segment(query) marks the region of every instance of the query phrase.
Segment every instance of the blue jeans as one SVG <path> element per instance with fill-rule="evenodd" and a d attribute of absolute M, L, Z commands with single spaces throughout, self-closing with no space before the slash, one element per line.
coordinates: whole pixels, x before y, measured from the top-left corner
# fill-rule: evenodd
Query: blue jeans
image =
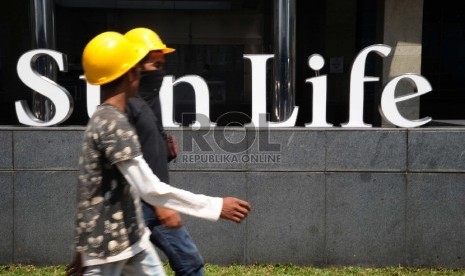
<path fill-rule="evenodd" d="M 163 226 L 156 216 L 152 206 L 144 202 L 142 207 L 146 225 L 151 231 L 150 239 L 153 244 L 161 250 L 168 258 L 170 266 L 175 273 L 176 276 L 184 276 L 203 275 L 203 270 L 204 262 L 200 253 L 185 226 L 177 229 L 170 229 Z"/>

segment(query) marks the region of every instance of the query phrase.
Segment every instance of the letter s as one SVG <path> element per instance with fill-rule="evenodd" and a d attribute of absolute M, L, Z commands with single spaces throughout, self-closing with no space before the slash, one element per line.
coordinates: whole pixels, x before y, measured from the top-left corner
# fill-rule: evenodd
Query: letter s
<path fill-rule="evenodd" d="M 42 56 L 47 55 L 53 58 L 57 63 L 60 70 L 66 72 L 67 70 L 66 56 L 59 52 L 47 49 L 35 49 L 27 52 L 20 57 L 17 64 L 17 72 L 20 79 L 26 86 L 43 95 L 51 100 L 55 107 L 55 113 L 52 119 L 48 121 L 42 121 L 35 117 L 29 108 L 25 100 L 16 101 L 15 106 L 18 119 L 20 123 L 31 126 L 49 126 L 58 124 L 68 119 L 72 112 L 74 104 L 71 96 L 66 89 L 50 79 L 40 74 L 32 65 L 36 63 L 37 59 Z"/>

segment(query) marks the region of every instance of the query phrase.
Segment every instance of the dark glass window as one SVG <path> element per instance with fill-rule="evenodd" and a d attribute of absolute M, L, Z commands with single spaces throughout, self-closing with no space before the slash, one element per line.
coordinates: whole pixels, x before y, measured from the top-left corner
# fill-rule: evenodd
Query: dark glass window
<path fill-rule="evenodd" d="M 29 17 L 29 8 L 28 1 L 3 1 L 0 10 L 0 82 L 0 125 L 17 125 L 18 121 L 15 114 L 14 102 L 18 100 L 29 100 L 31 96 L 30 92 L 26 86 L 22 84 L 17 75 L 16 70 L 16 65 L 19 58 L 22 54 L 31 49 L 30 31 L 29 26 L 30 22 Z"/>
<path fill-rule="evenodd" d="M 260 0 L 222 1 L 84 1 L 59 0 L 56 7 L 57 49 L 68 55 L 69 72 L 60 74 L 58 81 L 70 91 L 75 99 L 75 110 L 66 124 L 83 124 L 87 123 L 85 84 L 78 79 L 82 72 L 80 62 L 81 54 L 84 46 L 93 36 L 104 31 L 111 30 L 123 33 L 135 27 L 147 27 L 156 31 L 167 45 L 176 49 L 174 53 L 167 55 L 166 72 L 176 78 L 186 75 L 198 75 L 204 78 L 209 88 L 210 96 L 210 117 L 220 125 L 227 125 L 231 122 L 247 123 L 246 116 L 231 117 L 221 116 L 228 112 L 241 112 L 249 116 L 251 112 L 251 83 L 245 79 L 248 64 L 244 64 L 243 54 L 264 53 L 265 43 L 264 33 L 265 27 L 264 22 L 269 16 L 269 6 Z M 193 89 L 187 84 L 180 84 L 174 88 L 175 112 L 175 120 L 189 125 L 194 118 L 195 106 Z"/>
<path fill-rule="evenodd" d="M 437 120 L 463 120 L 465 116 L 465 21 L 465 9 L 461 1 L 445 0 L 446 1 L 424 0 L 423 28 L 422 55 L 422 73 L 430 82 L 434 91 L 420 97 L 421 101 L 420 110 L 421 116 L 430 116 Z"/>

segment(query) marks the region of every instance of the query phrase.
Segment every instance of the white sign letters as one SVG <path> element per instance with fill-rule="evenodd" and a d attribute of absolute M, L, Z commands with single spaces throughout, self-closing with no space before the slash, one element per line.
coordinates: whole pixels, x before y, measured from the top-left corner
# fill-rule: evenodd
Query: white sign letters
<path fill-rule="evenodd" d="M 69 117 L 73 109 L 73 99 L 65 88 L 38 73 L 31 65 L 42 55 L 48 55 L 56 61 L 60 70 L 65 72 L 67 67 L 65 55 L 56 51 L 44 49 L 36 49 L 28 52 L 21 56 L 17 65 L 18 75 L 22 82 L 32 89 L 50 99 L 54 105 L 56 110 L 54 117 L 49 121 L 40 121 L 31 112 L 25 101 L 16 101 L 16 112 L 20 123 L 31 126 L 48 126 L 60 124 Z M 431 92 L 432 88 L 428 81 L 422 76 L 413 74 L 405 74 L 394 78 L 386 84 L 382 92 L 381 103 L 379 107 L 381 114 L 385 120 L 399 127 L 418 127 L 432 120 L 428 117 L 416 120 L 410 120 L 403 117 L 395 104 Z M 210 121 L 210 110 L 209 91 L 206 81 L 198 75 L 188 75 L 177 79 L 172 76 L 165 76 L 160 91 L 160 100 L 162 104 L 162 110 L 163 126 L 168 127 L 180 127 L 179 123 L 175 122 L 173 111 L 173 88 L 180 83 L 187 83 L 191 85 L 195 96 L 196 120 L 192 127 L 214 127 L 215 123 Z M 295 127 L 299 107 L 294 106 L 291 116 L 284 122 L 270 122 L 266 120 L 266 71 L 267 61 L 275 56 L 268 54 L 258 54 L 256 55 L 244 55 L 244 59 L 249 60 L 251 64 L 252 80 L 252 109 L 251 120 L 245 127 Z M 366 128 L 372 126 L 363 122 L 364 82 L 370 82 L 379 81 L 379 77 L 365 76 L 365 67 L 367 56 L 371 53 L 375 53 L 383 57 L 389 56 L 392 47 L 385 45 L 373 45 L 362 50 L 355 59 L 351 70 L 350 83 L 349 115 L 348 122 L 340 126 L 347 128 Z M 315 54 L 309 57 L 308 66 L 317 72 L 317 76 L 306 79 L 305 82 L 312 84 L 313 90 L 312 115 L 312 122 L 305 124 L 305 127 L 333 127 L 326 120 L 327 92 L 327 75 L 319 75 L 319 71 L 326 63 L 321 55 Z M 90 118 L 100 101 L 100 87 L 87 84 L 87 112 Z M 396 98 L 395 93 L 397 85 L 402 80 L 411 83 L 416 92 Z"/>
<path fill-rule="evenodd" d="M 30 51 L 22 55 L 18 61 L 17 66 L 17 72 L 20 79 L 27 86 L 51 100 L 55 108 L 55 113 L 53 117 L 50 121 L 42 121 L 34 116 L 28 106 L 26 101 L 23 100 L 15 102 L 16 112 L 20 123 L 31 126 L 48 126 L 60 124 L 69 118 L 73 110 L 73 99 L 66 89 L 53 81 L 37 72 L 32 66 L 38 58 L 44 55 L 48 55 L 54 59 L 58 65 L 60 71 L 67 71 L 67 65 L 65 55 L 56 51 L 44 49 L 39 49 Z"/>

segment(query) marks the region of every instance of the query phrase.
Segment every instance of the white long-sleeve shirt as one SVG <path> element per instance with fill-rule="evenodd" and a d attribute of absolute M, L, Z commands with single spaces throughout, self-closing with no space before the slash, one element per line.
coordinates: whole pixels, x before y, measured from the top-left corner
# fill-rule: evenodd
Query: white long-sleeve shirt
<path fill-rule="evenodd" d="M 116 165 L 131 186 L 135 188 L 140 197 L 149 204 L 165 207 L 189 215 L 214 221 L 219 219 L 224 199 L 216 197 L 211 197 L 193 193 L 173 187 L 162 182 L 153 173 L 141 155 L 131 159 L 116 163 Z M 146 249 L 152 245 L 149 239 L 149 231 L 146 227 L 144 234 L 140 240 L 117 255 L 105 258 L 93 258 L 84 253 L 83 256 L 83 262 L 84 266 L 98 265 L 113 262 L 124 260 Z"/>
<path fill-rule="evenodd" d="M 221 212 L 223 202 L 222 198 L 207 196 L 193 193 L 173 187 L 160 181 L 157 176 L 153 173 L 141 155 L 137 157 L 120 162 L 116 164 L 118 168 L 129 183 L 135 188 L 137 192 L 143 200 L 150 204 L 164 207 L 189 215 L 213 221 L 218 220 Z"/>

